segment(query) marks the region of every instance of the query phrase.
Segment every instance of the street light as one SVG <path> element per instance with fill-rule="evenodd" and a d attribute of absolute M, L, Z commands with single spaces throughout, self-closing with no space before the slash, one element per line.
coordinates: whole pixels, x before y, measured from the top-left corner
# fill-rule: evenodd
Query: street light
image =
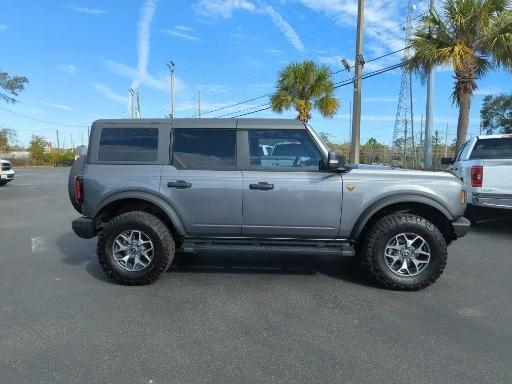
<path fill-rule="evenodd" d="M 167 65 L 170 71 L 170 76 L 171 96 L 171 110 L 170 117 L 173 118 L 175 117 L 175 94 L 174 85 L 175 81 L 174 80 L 175 64 L 172 60 L 167 63 Z"/>

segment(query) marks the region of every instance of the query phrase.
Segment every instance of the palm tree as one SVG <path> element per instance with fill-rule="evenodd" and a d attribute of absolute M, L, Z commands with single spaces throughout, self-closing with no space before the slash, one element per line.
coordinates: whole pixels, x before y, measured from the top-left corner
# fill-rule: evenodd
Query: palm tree
<path fill-rule="evenodd" d="M 437 65 L 449 66 L 453 67 L 455 82 L 452 98 L 459 108 L 456 145 L 458 150 L 465 141 L 469 122 L 469 116 L 472 96 L 477 87 L 476 80 L 482 78 L 489 70 L 502 69 L 512 71 L 512 12 L 509 0 L 443 0 L 441 15 L 434 9 L 420 20 L 420 23 L 411 40 L 411 46 L 413 53 L 407 64 L 409 70 L 423 74 Z"/>
<path fill-rule="evenodd" d="M 332 118 L 335 114 L 339 107 L 339 101 L 333 97 L 334 85 L 330 77 L 330 70 L 324 65 L 320 66 L 311 61 L 306 61 L 299 63 L 292 63 L 280 72 L 276 87 L 276 91 L 271 97 L 271 106 L 274 112 L 280 113 L 293 107 L 298 112 L 297 119 L 306 123 L 311 117 L 311 109 L 316 109 L 325 117 Z"/>

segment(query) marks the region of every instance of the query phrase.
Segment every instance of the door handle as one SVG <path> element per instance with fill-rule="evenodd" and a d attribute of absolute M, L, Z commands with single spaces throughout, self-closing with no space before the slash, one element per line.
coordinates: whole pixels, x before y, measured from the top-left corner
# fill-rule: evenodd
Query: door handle
<path fill-rule="evenodd" d="M 274 189 L 274 184 L 270 184 L 266 182 L 260 182 L 256 184 L 250 184 L 249 187 L 250 189 L 257 190 L 270 190 Z"/>
<path fill-rule="evenodd" d="M 191 188 L 192 184 L 192 183 L 181 180 L 178 180 L 174 182 L 168 182 L 167 185 L 170 188 L 175 188 L 180 189 Z"/>

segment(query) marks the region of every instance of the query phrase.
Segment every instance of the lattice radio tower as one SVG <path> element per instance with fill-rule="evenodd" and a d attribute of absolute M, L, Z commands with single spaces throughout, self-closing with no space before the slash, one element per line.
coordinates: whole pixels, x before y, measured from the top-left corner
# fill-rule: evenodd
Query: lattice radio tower
<path fill-rule="evenodd" d="M 414 137 L 414 124 L 412 94 L 412 76 L 410 72 L 406 71 L 405 67 L 402 67 L 402 72 L 396 116 L 394 127 L 392 151 L 392 163 L 399 164 L 405 167 L 411 165 L 414 167 L 416 164 L 416 151 Z M 405 32 L 405 45 L 408 47 L 412 28 L 412 20 L 411 15 L 414 8 L 411 0 L 408 0 Z M 409 59 L 409 49 L 405 49 L 403 60 Z"/>

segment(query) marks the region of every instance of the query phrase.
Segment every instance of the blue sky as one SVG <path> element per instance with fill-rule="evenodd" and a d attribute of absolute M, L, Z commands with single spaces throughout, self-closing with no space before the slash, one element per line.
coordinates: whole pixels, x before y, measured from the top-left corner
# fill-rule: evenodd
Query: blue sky
<path fill-rule="evenodd" d="M 80 144 L 82 135 L 94 119 L 128 117 L 128 90 L 130 86 L 139 90 L 143 117 L 162 117 L 170 111 L 167 61 L 172 60 L 176 63 L 177 89 L 176 117 L 191 117 L 197 110 L 196 91 L 201 90 L 202 112 L 208 111 L 272 92 L 278 71 L 291 61 L 310 59 L 326 64 L 334 71 L 341 69 L 340 58 L 353 59 L 355 46 L 356 0 L 204 0 L 190 1 L 144 0 L 120 1 L 96 0 L 23 1 L 3 0 L 0 21 L 1 70 L 28 77 L 30 82 L 17 105 L 0 104 L 0 111 L 0 127 L 17 129 L 20 144 L 27 144 L 33 133 L 53 139 L 58 128 L 62 141 L 68 146 L 73 135 L 75 144 Z M 392 140 L 401 71 L 392 71 L 363 81 L 362 142 L 373 136 L 386 144 Z M 367 60 L 404 47 L 406 0 L 371 1 L 367 2 L 364 56 Z M 455 137 L 457 112 L 450 99 L 453 83 L 451 71 L 440 69 L 435 74 L 435 115 L 434 128 L 443 133 L 448 122 L 450 141 Z M 311 123 L 319 131 L 329 132 L 336 141 L 349 140 L 349 108 L 352 86 L 338 88 L 336 95 L 342 103 L 336 118 L 326 119 L 314 114 Z M 495 71 L 479 82 L 471 113 L 470 134 L 478 133 L 480 106 L 484 94 L 512 91 L 512 75 Z M 417 78 L 413 80 L 413 98 L 417 130 L 425 105 L 425 88 Z M 401 53 L 366 64 L 365 73 L 400 62 Z M 265 104 L 269 99 L 263 98 L 204 116 L 213 117 Z M 416 1 L 413 19 L 425 11 L 428 1 Z M 256 117 L 276 117 L 270 110 L 250 115 Z M 334 75 L 335 82 L 346 80 L 349 74 L 341 72 Z M 294 117 L 294 113 L 284 113 L 281 117 Z"/>

